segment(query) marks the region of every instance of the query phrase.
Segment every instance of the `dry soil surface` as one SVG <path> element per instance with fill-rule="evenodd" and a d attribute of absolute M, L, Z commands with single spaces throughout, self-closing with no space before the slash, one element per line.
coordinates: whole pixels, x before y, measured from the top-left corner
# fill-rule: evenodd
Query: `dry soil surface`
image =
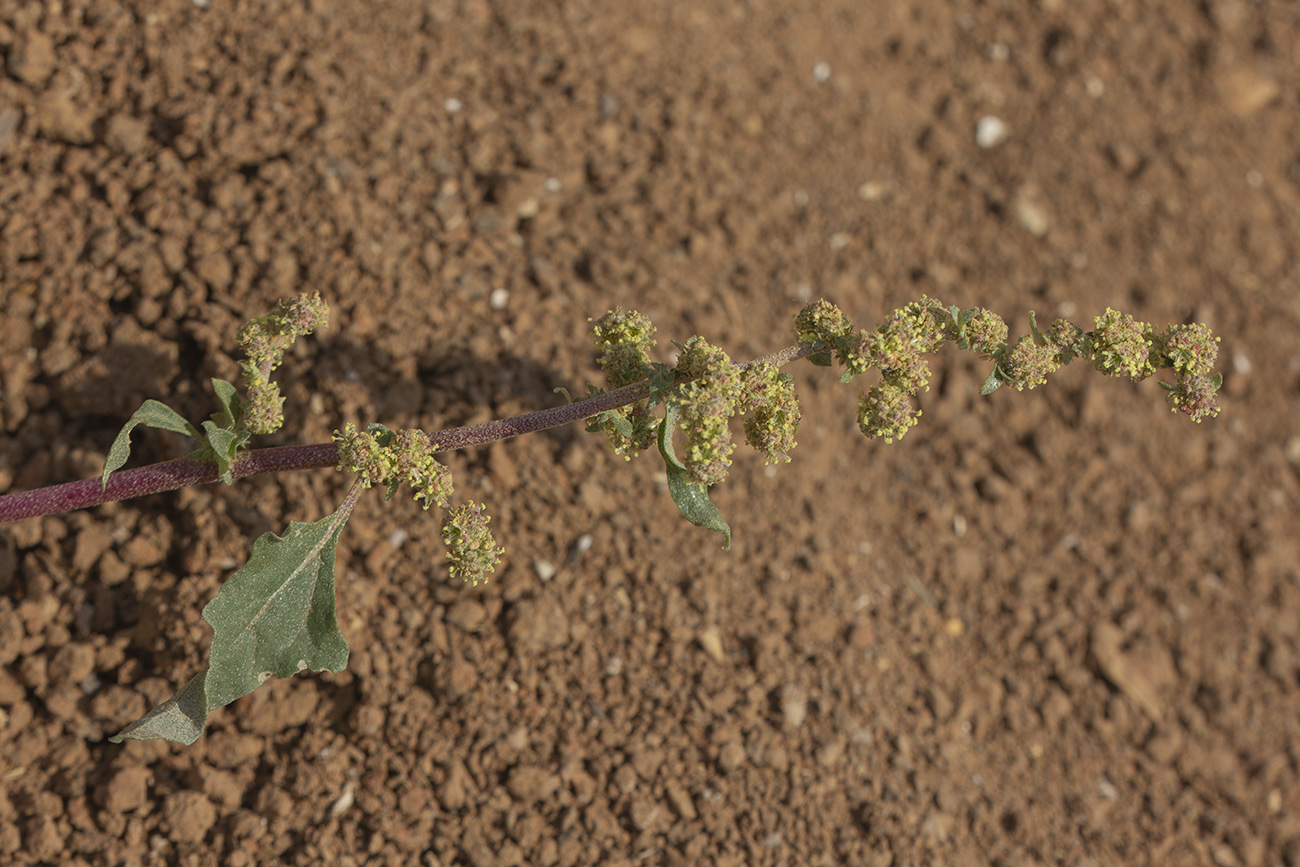
<path fill-rule="evenodd" d="M 235 378 L 238 325 L 298 290 L 320 290 L 336 311 L 331 329 L 302 343 L 283 368 L 289 423 L 269 443 L 320 442 L 346 420 L 433 429 L 551 406 L 598 378 L 586 320 L 620 304 L 656 320 L 663 350 L 697 332 L 744 359 L 788 344 L 790 318 L 806 299 L 827 296 L 867 325 L 920 294 L 1000 311 L 1022 333 L 1030 309 L 1087 325 L 1109 305 L 1156 323 L 1205 321 L 1222 335 L 1223 415 L 1198 427 L 1167 410 L 1160 387 L 1108 379 L 1076 364 L 1033 392 L 978 395 L 988 366 L 967 353 L 941 352 L 919 426 L 894 445 L 864 440 L 853 423 L 857 389 L 806 363 L 794 369 L 806 413 L 793 463 L 770 468 L 746 452 L 713 496 L 737 532 L 732 550 L 678 518 L 653 455 L 625 464 L 598 437 L 570 428 L 453 455 L 460 496 L 486 502 L 508 554 L 493 583 L 474 589 L 448 580 L 434 515 L 369 494 L 338 549 L 339 614 L 354 655 L 346 673 L 277 680 L 220 712 L 194 747 L 105 740 L 201 667 L 211 633 L 198 614 L 259 534 L 329 513 L 346 481 L 329 471 L 192 490 L 0 527 L 0 861 L 24 865 L 1082 865 L 1300 864 L 1300 438 L 1296 400 L 1300 379 L 1300 6 L 1286 0 L 649 2 L 0 0 L 0 492 L 95 476 L 118 427 L 149 396 L 201 419 L 214 409 L 209 377 Z M 145 434 L 136 461 L 166 460 L 188 451 L 175 435 Z"/>

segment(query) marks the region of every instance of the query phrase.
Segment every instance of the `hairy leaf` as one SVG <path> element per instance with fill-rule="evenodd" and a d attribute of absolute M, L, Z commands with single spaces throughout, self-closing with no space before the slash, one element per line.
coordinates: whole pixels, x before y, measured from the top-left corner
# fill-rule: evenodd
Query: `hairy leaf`
<path fill-rule="evenodd" d="M 707 488 L 692 481 L 686 468 L 675 455 L 672 439 L 677 426 L 680 412 L 678 405 L 671 400 L 666 403 L 665 417 L 659 427 L 658 436 L 659 450 L 665 462 L 669 492 L 682 515 L 692 524 L 721 533 L 726 541 L 724 548 L 729 550 L 731 542 L 731 529 L 709 497 Z"/>
<path fill-rule="evenodd" d="M 247 564 L 228 579 L 214 599 L 203 609 L 203 617 L 215 629 L 208 665 L 175 695 L 110 739 L 113 743 L 128 739 L 166 739 L 190 745 L 204 732 L 208 713 L 250 693 L 272 676 L 287 677 L 306 670 L 343 671 L 350 653 L 336 621 L 334 567 L 337 542 L 361 489 L 355 485 L 335 514 L 310 524 L 292 522 L 283 537 L 268 532 L 257 539 Z"/>
<path fill-rule="evenodd" d="M 129 457 L 130 449 L 130 435 L 134 428 L 142 424 L 148 427 L 176 432 L 198 440 L 204 439 L 197 429 L 169 406 L 153 399 L 147 399 L 132 416 L 119 432 L 112 445 L 106 458 L 101 481 L 101 489 L 106 489 L 110 475 L 125 465 Z"/>
<path fill-rule="evenodd" d="M 231 383 L 222 379 L 212 378 L 211 382 L 222 408 L 222 413 L 213 416 L 213 420 L 219 427 L 233 432 L 243 417 L 243 403 L 238 394 L 236 387 Z"/>

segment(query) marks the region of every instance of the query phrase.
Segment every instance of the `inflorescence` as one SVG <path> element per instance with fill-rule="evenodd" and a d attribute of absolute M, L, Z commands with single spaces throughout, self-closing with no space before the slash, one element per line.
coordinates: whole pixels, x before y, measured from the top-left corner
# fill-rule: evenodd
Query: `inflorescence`
<path fill-rule="evenodd" d="M 844 383 L 875 368 L 881 377 L 858 397 L 858 426 L 865 435 L 890 442 L 904 436 L 921 415 L 913 400 L 930 386 L 931 373 L 927 357 L 949 340 L 994 365 L 981 391 L 986 394 L 1006 383 L 1021 391 L 1042 385 L 1050 374 L 1079 357 L 1104 374 L 1142 381 L 1161 369 L 1173 370 L 1174 383 L 1164 384 L 1170 407 L 1198 421 L 1218 415 L 1215 394 L 1223 380 L 1213 372 L 1218 341 L 1204 324 L 1170 325 L 1162 330 L 1107 308 L 1088 332 L 1060 318 L 1043 331 L 1030 313 L 1030 333 L 1011 341 L 1005 321 L 984 308 L 960 310 L 925 296 L 890 313 L 872 330 L 858 329 L 838 307 L 823 300 L 808 304 L 793 319 L 797 348 L 782 355 L 740 364 L 698 335 L 681 344 L 675 366 L 650 361 L 655 327 L 640 312 L 615 310 L 593 321 L 592 334 L 610 390 L 641 384 L 643 397 L 630 404 L 593 415 L 589 429 L 606 431 L 614 451 L 629 458 L 657 444 L 669 465 L 683 467 L 686 481 L 704 491 L 726 478 L 734 448 L 730 421 L 742 415 L 745 440 L 771 463 L 789 461 L 802 413 L 791 377 L 778 369 L 786 361 L 803 355 L 821 367 L 839 363 Z M 339 469 L 357 472 L 363 486 L 385 485 L 390 498 L 402 482 L 412 485 L 416 497 L 447 510 L 442 527 L 452 574 L 474 583 L 486 579 L 504 553 L 492 539 L 483 507 L 473 503 L 450 509 L 452 486 L 448 469 L 433 459 L 428 436 L 418 431 L 390 431 L 374 424 L 365 432 L 350 424 L 334 436 L 340 447 Z M 283 351 L 273 337 L 316 321 L 291 306 L 281 320 L 250 333 L 261 354 L 245 366 L 255 372 L 274 367 Z M 671 439 L 678 434 L 685 442 L 680 459 Z M 590 385 L 584 400 L 606 392 Z M 665 429 L 666 419 L 672 419 L 675 429 Z"/>

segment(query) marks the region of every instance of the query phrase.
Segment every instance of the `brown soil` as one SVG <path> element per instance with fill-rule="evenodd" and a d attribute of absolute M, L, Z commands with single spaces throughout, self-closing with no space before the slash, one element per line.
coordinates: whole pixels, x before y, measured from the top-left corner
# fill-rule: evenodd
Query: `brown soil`
<path fill-rule="evenodd" d="M 689 2 L 513 4 L 446 0 L 180 3 L 8 0 L 0 6 L 0 492 L 95 475 L 117 429 L 146 396 L 167 400 L 194 419 L 212 411 L 209 377 L 234 378 L 237 325 L 297 290 L 321 290 L 336 319 L 284 367 L 290 421 L 273 442 L 319 442 L 345 420 L 436 428 L 544 407 L 597 378 L 586 319 L 619 304 L 650 314 L 666 342 L 700 332 L 744 359 L 789 343 L 788 321 L 806 297 L 829 296 L 866 323 L 922 293 L 1002 312 L 1022 332 L 1030 309 L 1084 323 L 1111 305 L 1156 322 L 1208 321 L 1223 338 L 1224 415 L 1199 427 L 1168 411 L 1156 383 L 1135 386 L 1070 367 L 1036 392 L 977 395 L 986 367 L 966 354 L 943 353 L 920 426 L 895 445 L 865 441 L 852 423 L 856 392 L 806 364 L 796 369 L 806 411 L 794 462 L 770 472 L 748 452 L 714 496 L 737 532 L 733 551 L 678 518 L 650 456 L 624 464 L 597 437 L 566 429 L 453 456 L 460 496 L 487 502 L 509 556 L 486 589 L 448 581 L 433 517 L 407 502 L 365 498 L 339 546 L 340 618 L 354 653 L 347 673 L 277 681 L 218 713 L 194 748 L 104 739 L 185 681 L 203 661 L 209 634 L 198 613 L 259 533 L 330 512 L 345 481 L 329 471 L 170 494 L 0 528 L 0 863 L 148 865 L 1300 864 L 1300 436 L 1297 432 L 1300 187 L 1300 17 L 1291 2 Z M 181 455 L 175 436 L 147 434 L 136 461 Z M 989 114 L 1006 122 L 1005 142 L 977 147 L 976 124 Z"/>

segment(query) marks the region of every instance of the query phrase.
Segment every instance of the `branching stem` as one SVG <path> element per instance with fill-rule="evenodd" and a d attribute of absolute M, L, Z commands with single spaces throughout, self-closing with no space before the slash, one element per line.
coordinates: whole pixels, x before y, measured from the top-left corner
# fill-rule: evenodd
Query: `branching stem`
<path fill-rule="evenodd" d="M 0 524 L 101 505 L 105 503 L 214 482 L 219 478 L 216 465 L 182 458 L 138 468 L 113 472 L 105 489 L 98 477 L 15 493 L 0 495 Z M 645 400 L 649 394 L 648 379 L 584 400 L 515 417 L 429 433 L 436 452 L 464 449 L 572 423 Z M 327 443 L 248 450 L 231 465 L 235 479 L 274 473 L 334 467 L 338 462 L 338 443 Z M 778 367 L 813 353 L 812 344 L 792 346 L 745 364 L 768 363 Z"/>

